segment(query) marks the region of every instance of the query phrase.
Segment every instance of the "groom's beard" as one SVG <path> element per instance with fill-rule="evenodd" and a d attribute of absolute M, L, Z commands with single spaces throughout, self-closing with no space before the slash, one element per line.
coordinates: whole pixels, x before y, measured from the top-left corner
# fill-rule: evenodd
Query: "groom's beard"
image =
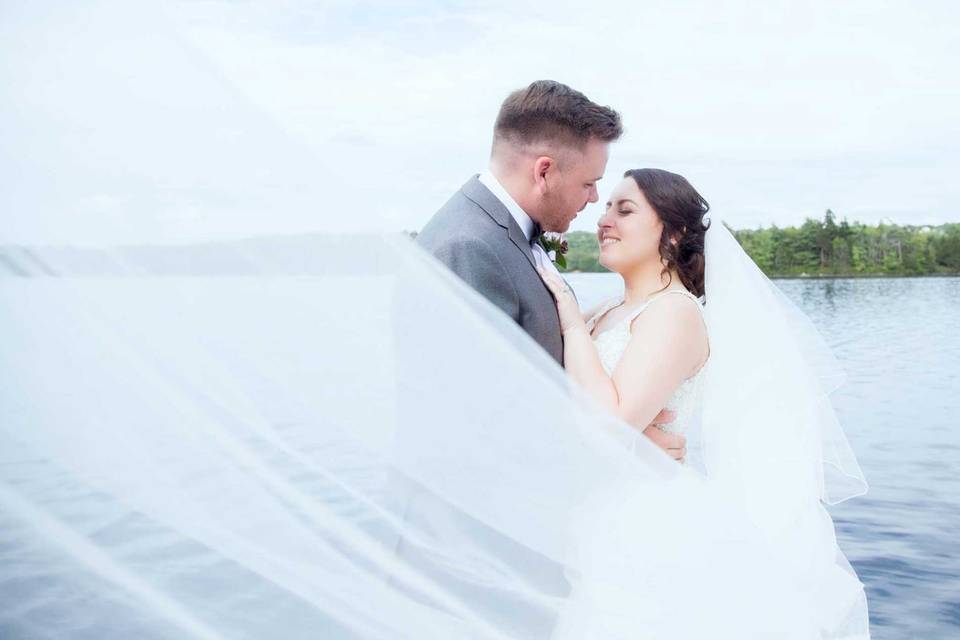
<path fill-rule="evenodd" d="M 565 233 L 569 228 L 576 214 L 570 215 L 564 215 L 562 212 L 568 209 L 562 199 L 555 195 L 547 195 L 544 199 L 543 208 L 544 214 L 540 223 L 543 232 Z"/>

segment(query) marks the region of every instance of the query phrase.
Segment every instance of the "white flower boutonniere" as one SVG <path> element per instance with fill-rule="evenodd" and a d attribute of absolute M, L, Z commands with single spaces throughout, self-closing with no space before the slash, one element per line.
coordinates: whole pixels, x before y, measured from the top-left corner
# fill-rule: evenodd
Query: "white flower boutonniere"
<path fill-rule="evenodd" d="M 568 251 L 568 244 L 562 233 L 544 232 L 538 237 L 538 243 L 543 247 L 551 261 L 559 268 L 566 268 L 566 260 L 565 255 Z"/>

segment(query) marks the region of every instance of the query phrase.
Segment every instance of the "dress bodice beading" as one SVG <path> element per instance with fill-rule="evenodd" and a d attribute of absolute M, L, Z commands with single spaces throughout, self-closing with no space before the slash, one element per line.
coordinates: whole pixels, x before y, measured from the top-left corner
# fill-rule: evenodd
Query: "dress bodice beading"
<path fill-rule="evenodd" d="M 612 299 L 602 306 L 587 322 L 587 328 L 591 333 L 602 364 L 607 373 L 611 376 L 631 340 L 631 327 L 634 320 L 657 300 L 672 294 L 683 295 L 694 301 L 702 312 L 703 308 L 701 300 L 685 290 L 670 290 L 652 297 L 608 329 L 594 334 L 595 326 L 603 316 L 613 309 L 623 304 L 623 297 Z M 663 426 L 664 430 L 679 433 L 686 432 L 698 415 L 702 395 L 701 384 L 704 368 L 701 368 L 696 374 L 682 383 L 672 395 L 665 408 L 677 413 L 676 419 L 672 423 Z"/>

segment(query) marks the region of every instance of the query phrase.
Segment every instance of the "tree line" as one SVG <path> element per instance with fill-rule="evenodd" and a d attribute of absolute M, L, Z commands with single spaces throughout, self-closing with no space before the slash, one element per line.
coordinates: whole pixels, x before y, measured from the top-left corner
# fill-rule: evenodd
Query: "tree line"
<path fill-rule="evenodd" d="M 731 230 L 743 248 L 766 274 L 773 277 L 820 276 L 931 275 L 960 273 L 960 223 L 935 226 L 900 225 L 884 223 L 870 225 L 842 220 L 838 223 L 833 211 L 827 210 L 822 220 L 809 218 L 800 226 Z M 599 251 L 595 234 L 587 232 L 572 232 L 566 235 L 569 247 L 566 271 L 606 271 L 598 262 Z"/>

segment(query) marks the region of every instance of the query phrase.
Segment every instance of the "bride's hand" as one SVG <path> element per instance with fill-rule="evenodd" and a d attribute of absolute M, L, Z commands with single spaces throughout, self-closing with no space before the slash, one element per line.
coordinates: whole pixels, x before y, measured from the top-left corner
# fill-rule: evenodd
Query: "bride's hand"
<path fill-rule="evenodd" d="M 561 325 L 561 331 L 565 333 L 574 328 L 581 327 L 586 328 L 578 303 L 572 291 L 565 281 L 556 274 L 539 267 L 538 271 L 542 279 L 555 298 Z"/>

